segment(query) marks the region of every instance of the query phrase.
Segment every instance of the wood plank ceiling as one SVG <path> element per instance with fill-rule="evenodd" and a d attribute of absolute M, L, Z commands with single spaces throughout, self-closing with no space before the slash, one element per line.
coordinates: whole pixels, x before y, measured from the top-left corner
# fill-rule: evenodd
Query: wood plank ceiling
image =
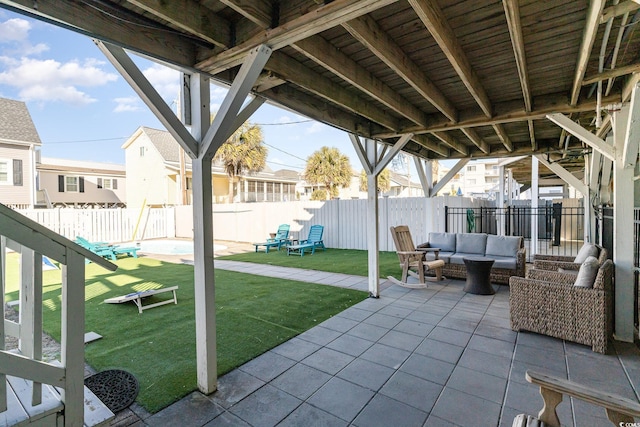
<path fill-rule="evenodd" d="M 221 82 L 231 83 L 246 53 L 263 42 L 274 50 L 254 91 L 258 96 L 340 129 L 391 143 L 406 132 L 414 134 L 405 151 L 427 159 L 442 159 L 501 157 L 541 153 L 581 175 L 587 150 L 574 138 L 566 138 L 559 127 L 544 118 L 547 113 L 564 113 L 583 126 L 604 135 L 608 129 L 607 107 L 627 100 L 639 68 L 640 36 L 636 30 L 640 5 L 630 0 L 187 0 L 0 0 L 0 6 L 54 22 L 93 37 L 189 70 L 205 72 Z M 603 128 L 595 129 L 598 97 L 602 108 Z M 530 180 L 519 166 L 513 170 L 520 183 Z"/>

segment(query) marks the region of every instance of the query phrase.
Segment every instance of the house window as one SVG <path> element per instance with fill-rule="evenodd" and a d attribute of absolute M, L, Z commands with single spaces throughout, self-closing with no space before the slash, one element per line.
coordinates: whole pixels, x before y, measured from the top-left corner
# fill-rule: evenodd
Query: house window
<path fill-rule="evenodd" d="M 141 146 L 139 151 L 139 155 L 140 157 L 144 157 L 145 151 L 145 147 L 143 146 Z"/>
<path fill-rule="evenodd" d="M 70 192 L 77 192 L 84 193 L 84 177 L 80 176 L 70 176 L 58 175 L 58 191 L 61 192 L 69 191 Z"/>
<path fill-rule="evenodd" d="M 8 184 L 8 185 L 12 184 L 11 179 L 12 173 L 10 164 L 10 160 L 0 159 L 0 185 L 4 184 Z"/>
<path fill-rule="evenodd" d="M 117 189 L 117 179 L 111 178 L 97 178 L 97 188 L 100 189 L 104 188 L 105 189 Z"/>
<path fill-rule="evenodd" d="M 186 177 L 186 189 L 188 190 L 192 190 L 192 178 L 190 177 Z"/>
<path fill-rule="evenodd" d="M 475 165 L 473 166 L 469 166 L 467 167 L 467 171 L 471 172 L 475 172 L 476 171 L 476 167 Z"/>
<path fill-rule="evenodd" d="M 78 192 L 79 190 L 78 177 L 76 176 L 66 176 L 65 179 L 65 191 L 68 192 Z"/>
<path fill-rule="evenodd" d="M 469 179 L 467 180 L 468 184 L 473 185 L 477 184 L 476 183 L 476 179 Z"/>

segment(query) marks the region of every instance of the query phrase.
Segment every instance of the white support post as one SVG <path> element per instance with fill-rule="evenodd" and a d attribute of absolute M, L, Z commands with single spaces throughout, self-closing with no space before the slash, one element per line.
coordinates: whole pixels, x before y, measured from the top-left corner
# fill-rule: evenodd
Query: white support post
<path fill-rule="evenodd" d="M 35 255 L 34 251 L 22 245 L 20 252 L 20 294 L 19 292 L 20 305 L 19 318 L 20 328 L 19 349 L 22 354 L 30 358 L 34 357 L 35 326 L 34 303 L 34 261 Z"/>
<path fill-rule="evenodd" d="M 84 421 L 84 361 L 85 291 L 85 260 L 83 256 L 71 250 L 67 250 L 66 265 L 62 265 L 62 302 L 61 317 L 62 321 L 61 328 L 61 363 L 65 370 L 65 386 L 61 393 L 65 406 L 65 425 L 74 426 L 82 426 Z"/>
<path fill-rule="evenodd" d="M 592 197 L 596 206 L 601 204 L 600 180 L 599 182 L 600 175 L 600 171 L 602 167 L 602 155 L 597 150 L 593 150 L 589 158 L 589 180 L 588 184 L 589 190 L 589 203 L 591 204 Z M 596 222 L 595 211 L 592 206 L 590 210 L 591 217 L 590 218 L 590 230 L 591 242 L 601 242 L 601 240 L 596 240 Z"/>
<path fill-rule="evenodd" d="M 498 218 L 498 234 L 503 237 L 506 233 L 506 227 L 505 218 L 506 214 L 505 209 L 505 169 L 504 165 L 499 165 L 499 187 L 497 201 L 497 206 L 500 211 Z"/>
<path fill-rule="evenodd" d="M 367 224 L 368 274 L 368 285 L 370 296 L 375 298 L 379 298 L 379 237 L 378 208 L 377 175 L 372 172 L 367 174 Z M 365 139 L 365 148 L 368 160 L 371 165 L 375 165 L 377 158 L 376 142 L 371 139 Z"/>
<path fill-rule="evenodd" d="M 531 178 L 532 182 L 531 187 L 531 209 L 532 213 L 531 218 L 531 234 L 530 243 L 531 241 L 530 253 L 532 257 L 537 253 L 538 245 L 538 218 L 539 196 L 539 161 L 536 156 L 532 156 L 532 167 Z"/>
<path fill-rule="evenodd" d="M 213 196 L 211 161 L 212 156 L 204 156 L 205 152 L 200 152 L 200 156 L 192 161 L 194 245 L 194 282 L 196 338 L 197 380 L 199 390 L 208 395 L 217 389 L 217 363 L 215 290 L 213 248 L 213 214 L 212 210 Z M 209 128 L 210 118 L 210 87 L 209 78 L 201 74 L 195 74 L 190 76 L 191 86 L 192 135 L 196 141 L 201 141 L 204 135 Z"/>
<path fill-rule="evenodd" d="M 379 297 L 379 231 L 378 206 L 377 177 L 393 158 L 406 144 L 412 136 L 412 134 L 403 135 L 388 152 L 383 151 L 384 157 L 380 158 L 378 154 L 378 145 L 376 141 L 371 139 L 364 139 L 363 143 L 358 136 L 353 134 L 349 134 L 350 139 L 367 175 L 367 239 L 368 261 L 368 281 L 370 296 L 375 298 Z"/>
<path fill-rule="evenodd" d="M 513 196 L 513 177 L 511 169 L 508 170 L 507 181 L 507 204 L 510 205 L 512 204 Z"/>
<path fill-rule="evenodd" d="M 616 149 L 616 156 L 613 167 L 614 185 L 613 199 L 614 211 L 614 238 L 613 259 L 615 267 L 615 338 L 621 341 L 633 342 L 634 334 L 634 240 L 628 236 L 632 229 L 634 218 L 634 167 L 626 167 L 624 159 L 624 145 L 628 130 L 627 126 L 628 122 L 629 106 L 624 106 L 621 110 L 614 113 L 613 120 L 613 136 Z"/>

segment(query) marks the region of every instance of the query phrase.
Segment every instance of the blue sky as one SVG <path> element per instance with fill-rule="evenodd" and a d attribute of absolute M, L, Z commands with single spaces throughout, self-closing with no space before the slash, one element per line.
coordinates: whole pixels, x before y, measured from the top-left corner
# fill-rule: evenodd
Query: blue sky
<path fill-rule="evenodd" d="M 5 10 L 0 8 L 0 96 L 26 102 L 42 142 L 42 155 L 50 157 L 124 164 L 124 151 L 119 147 L 140 126 L 165 129 L 88 37 Z M 307 157 L 322 146 L 336 147 L 350 158 L 355 170 L 361 169 L 347 133 L 343 132 L 283 109 L 265 104 L 251 117 L 250 122 L 262 125 L 264 141 L 269 147 L 268 165 L 275 170 L 285 168 L 302 171 Z M 169 105 L 175 106 L 179 88 L 179 75 L 177 71 L 131 55 L 138 66 Z M 211 99 L 213 111 L 222 101 L 227 89 L 212 86 Z"/>

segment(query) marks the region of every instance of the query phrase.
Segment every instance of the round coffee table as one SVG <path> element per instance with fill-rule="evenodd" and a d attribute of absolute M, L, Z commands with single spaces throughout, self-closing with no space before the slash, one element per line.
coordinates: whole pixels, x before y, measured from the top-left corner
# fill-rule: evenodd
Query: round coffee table
<path fill-rule="evenodd" d="M 463 258 L 467 272 L 466 283 L 464 289 L 465 292 L 481 295 L 490 295 L 495 294 L 495 291 L 491 285 L 490 278 L 490 271 L 495 260 L 490 258 L 469 256 Z"/>

